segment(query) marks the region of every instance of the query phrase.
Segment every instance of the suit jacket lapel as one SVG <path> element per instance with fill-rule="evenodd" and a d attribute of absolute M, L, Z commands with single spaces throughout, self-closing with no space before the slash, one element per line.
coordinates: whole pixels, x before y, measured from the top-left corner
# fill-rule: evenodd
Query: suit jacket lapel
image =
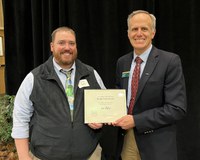
<path fill-rule="evenodd" d="M 131 65 L 133 58 L 133 53 L 132 51 L 129 55 L 128 59 L 127 57 L 125 64 L 124 62 L 125 65 L 123 71 L 129 71 L 129 75 L 130 77 L 130 71 Z M 127 92 L 128 90 L 128 85 L 129 77 L 127 77 L 124 81 L 124 84 L 123 85 Z"/>
<path fill-rule="evenodd" d="M 147 62 L 143 71 L 141 78 L 139 82 L 138 91 L 137 90 L 136 102 L 141 93 L 144 88 L 145 85 L 152 73 L 159 60 L 159 56 L 156 48 L 154 46 L 151 51 L 147 60 Z"/>

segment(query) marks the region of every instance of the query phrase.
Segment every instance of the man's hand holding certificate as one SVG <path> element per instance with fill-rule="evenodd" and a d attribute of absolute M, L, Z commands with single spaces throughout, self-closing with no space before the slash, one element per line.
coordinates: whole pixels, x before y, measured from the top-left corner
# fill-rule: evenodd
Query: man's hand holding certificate
<path fill-rule="evenodd" d="M 101 89 L 87 89 L 89 90 L 84 90 L 84 94 L 85 112 L 85 123 L 106 123 L 113 122 L 125 115 L 127 114 L 126 103 L 126 93 L 124 89 L 105 89 L 107 90 Z"/>

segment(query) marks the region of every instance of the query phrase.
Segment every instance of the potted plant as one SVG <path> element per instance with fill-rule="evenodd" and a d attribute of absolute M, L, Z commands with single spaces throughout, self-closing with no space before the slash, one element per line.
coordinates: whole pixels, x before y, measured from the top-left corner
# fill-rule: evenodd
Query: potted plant
<path fill-rule="evenodd" d="M 13 95 L 0 95 L 0 160 L 2 159 L 15 160 L 17 159 L 16 148 L 15 150 L 14 142 L 11 136 L 12 126 L 12 115 L 14 103 L 14 100 L 15 96 Z"/>

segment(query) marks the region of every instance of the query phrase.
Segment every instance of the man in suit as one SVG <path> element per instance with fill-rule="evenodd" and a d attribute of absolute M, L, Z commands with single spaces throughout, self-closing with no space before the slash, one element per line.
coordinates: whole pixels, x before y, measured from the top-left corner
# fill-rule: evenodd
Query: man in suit
<path fill-rule="evenodd" d="M 122 160 L 177 160 L 176 137 L 176 121 L 182 119 L 186 113 L 186 92 L 184 78 L 180 59 L 178 55 L 161 50 L 152 45 L 152 39 L 154 38 L 156 30 L 156 19 L 154 15 L 142 10 L 138 10 L 131 13 L 128 17 L 128 37 L 133 48 L 133 51 L 119 58 L 117 62 L 116 77 L 116 84 L 118 88 L 126 89 L 127 93 L 127 110 L 129 110 L 129 106 L 134 98 L 133 109 L 128 114 L 112 123 L 114 126 L 118 126 L 125 130 L 125 134 L 121 134 L 123 142 L 121 146 L 121 156 Z M 133 98 L 131 88 L 133 88 L 132 79 L 136 74 L 133 74 L 134 69 L 137 65 L 135 61 L 136 57 L 140 57 L 141 60 L 138 86 L 136 90 L 136 97 Z"/>

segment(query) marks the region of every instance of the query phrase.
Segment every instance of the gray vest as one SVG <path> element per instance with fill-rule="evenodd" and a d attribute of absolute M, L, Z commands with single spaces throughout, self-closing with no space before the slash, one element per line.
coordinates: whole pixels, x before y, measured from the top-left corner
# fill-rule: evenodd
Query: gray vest
<path fill-rule="evenodd" d="M 84 124 L 84 89 L 101 89 L 95 77 L 93 68 L 85 64 L 78 60 L 76 60 L 76 68 L 74 89 L 75 93 L 74 110 L 74 118 L 73 123 L 71 122 L 69 104 L 65 92 L 61 83 L 53 67 L 52 57 L 50 57 L 49 60 L 32 71 L 34 78 L 34 84 L 32 92 L 30 98 L 33 103 L 34 109 L 34 113 L 31 120 L 30 127 L 30 144 L 31 150 L 35 156 L 43 160 L 83 160 L 87 159 L 94 150 L 99 140 L 100 134 L 100 130 L 94 130 L 88 127 L 88 125 Z M 79 88 L 78 84 L 81 79 L 86 79 L 90 86 L 88 87 Z"/>

